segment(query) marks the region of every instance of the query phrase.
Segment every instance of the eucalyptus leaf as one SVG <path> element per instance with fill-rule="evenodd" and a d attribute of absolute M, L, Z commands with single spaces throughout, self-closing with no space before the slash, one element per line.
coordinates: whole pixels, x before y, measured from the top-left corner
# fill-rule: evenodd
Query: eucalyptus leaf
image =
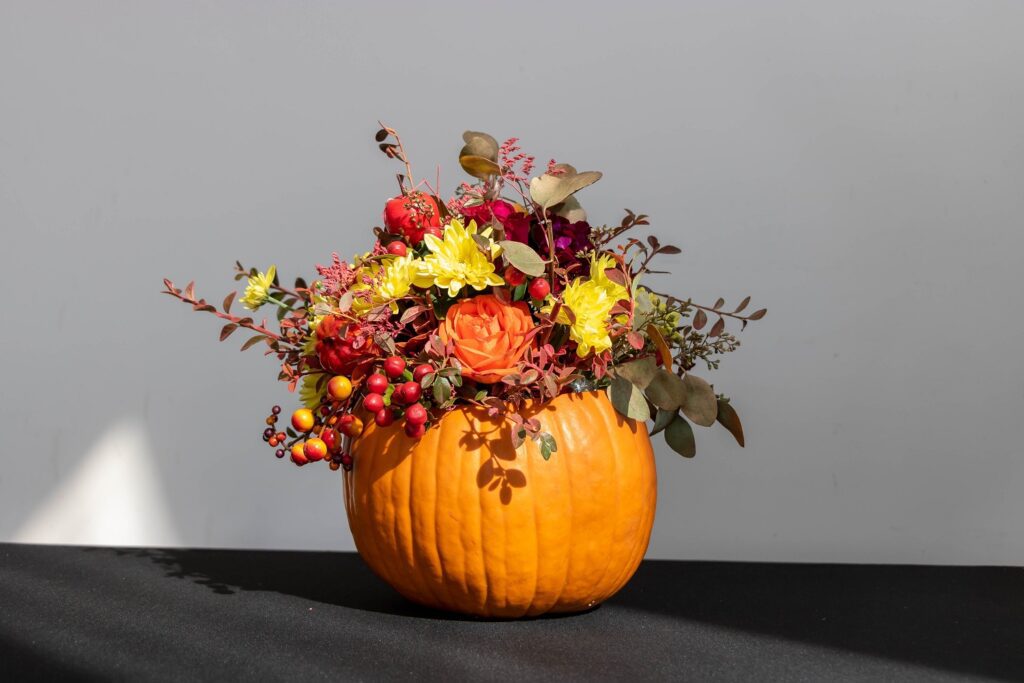
<path fill-rule="evenodd" d="M 530 195 L 533 200 L 546 209 L 560 204 L 576 192 L 598 181 L 602 176 L 601 172 L 589 171 L 578 173 L 573 167 L 565 164 L 555 166 L 563 172 L 555 176 L 549 173 L 530 179 Z"/>
<path fill-rule="evenodd" d="M 688 373 L 682 380 L 685 390 L 685 398 L 682 404 L 682 413 L 696 424 L 707 427 L 713 425 L 718 415 L 718 402 L 713 389 L 709 383 L 702 379 Z"/>
<path fill-rule="evenodd" d="M 659 368 L 645 390 L 648 398 L 654 405 L 663 410 L 676 411 L 683 405 L 687 398 L 687 388 L 683 380 L 673 373 L 663 368 Z"/>
<path fill-rule="evenodd" d="M 677 411 L 668 411 L 659 409 L 655 417 L 654 424 L 650 432 L 650 436 L 664 430 L 673 421 L 678 413 Z"/>
<path fill-rule="evenodd" d="M 510 240 L 499 241 L 504 256 L 512 266 L 527 275 L 538 277 L 544 274 L 546 265 L 543 259 L 531 248 L 525 244 Z"/>
<path fill-rule="evenodd" d="M 691 458 L 695 456 L 696 452 L 694 436 L 691 425 L 682 417 L 677 415 L 673 421 L 669 424 L 665 431 L 665 439 L 667 444 L 677 453 L 686 458 Z"/>
<path fill-rule="evenodd" d="M 485 179 L 500 174 L 500 167 L 495 162 L 480 156 L 474 155 L 460 155 L 459 162 L 462 167 L 468 174 L 480 179 Z"/>
<path fill-rule="evenodd" d="M 587 214 L 577 199 L 573 196 L 569 196 L 565 201 L 555 207 L 554 214 L 565 219 L 570 223 L 575 223 L 587 220 Z"/>
<path fill-rule="evenodd" d="M 649 408 L 641 390 L 628 380 L 620 377 L 614 377 L 608 389 L 609 398 L 616 410 L 623 416 L 640 421 L 650 420 Z"/>
<path fill-rule="evenodd" d="M 465 144 L 459 156 L 468 155 L 474 155 L 497 162 L 499 150 L 499 145 L 495 138 L 486 133 L 477 131 L 465 131 L 462 136 Z"/>
<path fill-rule="evenodd" d="M 642 389 L 646 389 L 654 377 L 658 372 L 658 368 L 655 363 L 654 359 L 649 357 L 632 361 L 619 365 L 614 368 L 615 375 L 625 379 Z"/>

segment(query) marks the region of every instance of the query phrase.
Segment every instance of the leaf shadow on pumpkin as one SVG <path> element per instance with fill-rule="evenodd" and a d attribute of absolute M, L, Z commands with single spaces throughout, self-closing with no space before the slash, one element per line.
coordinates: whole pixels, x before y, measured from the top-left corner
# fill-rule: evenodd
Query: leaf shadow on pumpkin
<path fill-rule="evenodd" d="M 501 503 L 507 505 L 511 503 L 514 489 L 526 487 L 527 483 L 526 477 L 522 470 L 503 465 L 501 461 L 515 462 L 518 456 L 517 452 L 513 445 L 511 427 L 508 423 L 495 420 L 485 431 L 474 425 L 461 435 L 458 444 L 471 453 L 481 452 L 485 454 L 476 476 L 476 482 L 479 488 L 492 492 L 497 490 Z"/>

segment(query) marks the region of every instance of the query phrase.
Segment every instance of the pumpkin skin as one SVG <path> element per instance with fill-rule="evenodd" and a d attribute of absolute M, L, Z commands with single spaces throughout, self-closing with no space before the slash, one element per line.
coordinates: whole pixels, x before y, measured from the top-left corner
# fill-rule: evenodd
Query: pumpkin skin
<path fill-rule="evenodd" d="M 645 425 L 618 415 L 603 391 L 561 395 L 548 403 L 522 409 L 523 417 L 536 417 L 557 442 L 557 450 L 547 462 L 531 439 L 517 451 L 511 445 L 511 422 L 487 416 L 483 409 L 465 408 L 450 411 L 419 440 L 409 438 L 398 424 L 383 428 L 370 424 L 353 446 L 354 468 L 345 474 L 345 499 L 350 527 L 358 550 L 371 569 L 406 598 L 429 607 L 485 617 L 517 617 L 585 610 L 611 597 L 632 577 L 647 549 L 655 513 L 656 476 L 653 452 Z"/>

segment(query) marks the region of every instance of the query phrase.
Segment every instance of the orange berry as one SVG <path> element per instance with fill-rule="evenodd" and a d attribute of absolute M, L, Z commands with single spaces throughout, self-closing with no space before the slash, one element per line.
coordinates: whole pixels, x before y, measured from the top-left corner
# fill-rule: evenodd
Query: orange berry
<path fill-rule="evenodd" d="M 292 446 L 291 451 L 291 459 L 295 464 L 300 466 L 308 463 L 308 459 L 305 455 L 304 450 L 304 445 L 301 441 Z"/>
<path fill-rule="evenodd" d="M 311 410 L 304 408 L 302 408 L 297 410 L 292 414 L 291 419 L 292 426 L 299 432 L 307 432 L 314 426 L 314 416 Z"/>
<path fill-rule="evenodd" d="M 330 397 L 337 401 L 343 401 L 349 398 L 352 392 L 352 385 L 350 380 L 346 376 L 339 375 L 331 378 L 327 384 L 327 392 Z"/>

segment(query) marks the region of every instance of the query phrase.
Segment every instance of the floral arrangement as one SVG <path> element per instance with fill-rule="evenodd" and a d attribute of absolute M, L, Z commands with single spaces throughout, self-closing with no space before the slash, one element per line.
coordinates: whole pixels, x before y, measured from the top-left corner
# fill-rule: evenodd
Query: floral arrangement
<path fill-rule="evenodd" d="M 654 420 L 650 433 L 663 432 L 668 445 L 687 458 L 696 454 L 692 426 L 720 423 L 743 445 L 741 421 L 729 400 L 692 372 L 698 366 L 717 369 L 721 355 L 736 350 L 740 341 L 726 329 L 727 319 L 743 327 L 767 314 L 765 308 L 746 313 L 749 296 L 728 311 L 722 298 L 710 306 L 653 290 L 644 280 L 657 256 L 681 253 L 677 247 L 631 236 L 649 217 L 629 211 L 618 225 L 591 225 L 575 194 L 600 179 L 602 174 L 550 160 L 541 174 L 531 178 L 536 158 L 522 152 L 515 137 L 501 144 L 485 133 L 466 131 L 458 162 L 475 181 L 462 183 L 447 202 L 428 181 L 416 182 L 399 135 L 383 123 L 375 138 L 383 154 L 405 165 L 398 178 L 401 193 L 387 201 L 371 250 L 346 262 L 335 253 L 328 265 L 317 265 L 318 278 L 283 286 L 274 266 L 261 273 L 236 262 L 236 279 L 248 281 L 239 303 L 254 314 L 269 307 L 276 311 L 277 330 L 265 319 L 231 313 L 237 292 L 228 293 L 220 309 L 195 295 L 193 282 L 182 289 L 165 279 L 165 293 L 227 321 L 220 333 L 221 342 L 243 327 L 254 333 L 241 349 L 260 348 L 279 363 L 279 377 L 302 402 L 282 431 L 279 405 L 266 417 L 263 438 L 281 459 L 287 454 L 296 465 L 325 460 L 332 470 L 352 468 L 351 444 L 371 421 L 383 428 L 399 422 L 410 437 L 419 438 L 448 411 L 472 405 L 511 421 L 515 448 L 531 438 L 547 460 L 559 447 L 537 418 L 523 419 L 519 409 L 528 401 L 546 401 L 566 392 L 606 391 L 619 414 L 637 420 Z"/>

